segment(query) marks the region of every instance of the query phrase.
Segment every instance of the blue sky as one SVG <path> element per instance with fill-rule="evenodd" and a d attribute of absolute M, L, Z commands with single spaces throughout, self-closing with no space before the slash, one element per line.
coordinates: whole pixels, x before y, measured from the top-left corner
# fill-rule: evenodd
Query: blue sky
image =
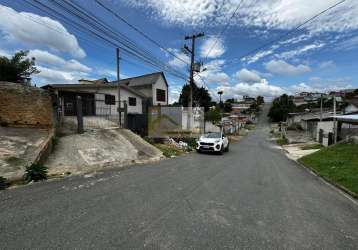
<path fill-rule="evenodd" d="M 247 53 L 281 36 L 315 15 L 341 1 L 337 0 L 228 0 L 224 1 L 214 0 L 98 0 L 106 6 L 159 43 L 167 50 L 176 55 L 180 60 L 152 43 L 103 8 L 94 0 L 75 0 L 74 2 L 85 12 L 102 20 L 111 30 L 122 33 L 131 41 L 183 74 L 188 74 L 187 66 L 183 61 L 188 62 L 189 58 L 181 52 L 181 48 L 185 43 L 184 36 L 197 32 L 205 32 L 205 37 L 198 40 L 196 52 L 199 60 L 203 60 L 207 70 L 196 77 L 197 83 L 208 88 L 215 99 L 218 89 L 224 90 L 224 98 L 239 97 L 246 94 L 253 95 L 263 95 L 268 98 L 285 93 L 293 94 L 300 91 L 326 91 L 335 89 L 358 88 L 358 76 L 356 63 L 358 56 L 358 1 L 348 0 L 320 16 L 297 31 L 272 44 L 245 57 Z M 66 1 L 57 0 L 59 6 L 43 0 L 0 0 L 0 54 L 8 56 L 21 49 L 30 50 L 30 56 L 36 57 L 40 73 L 32 81 L 39 86 L 51 83 L 76 83 L 79 78 L 94 79 L 104 77 L 115 79 L 115 47 L 96 37 L 70 25 L 63 18 L 74 25 L 79 19 L 61 9 L 60 5 L 66 6 Z M 121 77 L 134 76 L 159 70 L 126 53 L 122 53 Z M 176 100 L 185 80 L 166 73 L 170 86 L 170 101 Z M 31 5 L 47 7 L 57 10 L 62 16 L 51 15 Z M 225 32 L 221 32 L 228 23 L 229 18 L 235 13 Z M 89 21 L 80 24 L 88 28 Z"/>

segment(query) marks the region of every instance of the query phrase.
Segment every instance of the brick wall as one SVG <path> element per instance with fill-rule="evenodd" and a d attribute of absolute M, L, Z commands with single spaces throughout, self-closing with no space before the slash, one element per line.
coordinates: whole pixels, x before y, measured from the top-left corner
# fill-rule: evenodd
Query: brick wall
<path fill-rule="evenodd" d="M 0 125 L 14 127 L 41 127 L 45 128 L 52 127 L 54 123 L 53 118 L 53 111 L 51 98 L 47 91 L 39 88 L 24 85 L 15 83 L 3 82 L 0 81 Z"/>

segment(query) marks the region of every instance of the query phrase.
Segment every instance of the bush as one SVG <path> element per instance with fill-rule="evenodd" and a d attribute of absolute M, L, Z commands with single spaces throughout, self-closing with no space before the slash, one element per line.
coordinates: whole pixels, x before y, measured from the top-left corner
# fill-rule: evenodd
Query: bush
<path fill-rule="evenodd" d="M 2 190 L 6 189 L 9 185 L 9 184 L 6 178 L 5 178 L 1 176 L 0 177 L 0 190 Z"/>
<path fill-rule="evenodd" d="M 26 167 L 25 173 L 24 175 L 24 179 L 26 183 L 33 181 L 37 182 L 38 181 L 47 179 L 47 167 L 44 166 L 40 164 L 33 164 L 31 165 Z"/>
<path fill-rule="evenodd" d="M 287 130 L 290 130 L 303 131 L 303 128 L 301 124 L 297 123 L 292 123 L 291 125 L 287 127 Z"/>

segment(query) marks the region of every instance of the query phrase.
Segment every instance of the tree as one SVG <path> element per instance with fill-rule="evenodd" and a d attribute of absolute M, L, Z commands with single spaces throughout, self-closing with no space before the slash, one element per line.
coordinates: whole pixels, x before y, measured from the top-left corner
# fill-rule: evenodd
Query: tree
<path fill-rule="evenodd" d="M 289 97 L 289 96 L 285 94 L 275 99 L 274 99 L 268 115 L 273 122 L 277 122 L 286 121 L 289 112 L 295 112 L 296 108 L 295 104 L 293 102 Z"/>
<path fill-rule="evenodd" d="M 193 104 L 195 104 L 205 108 L 206 112 L 212 104 L 212 99 L 208 91 L 208 90 L 203 87 L 197 87 L 194 83 L 193 88 Z M 181 92 L 178 102 L 181 105 L 185 107 L 189 106 L 189 101 L 190 89 L 189 85 L 184 85 Z"/>
<path fill-rule="evenodd" d="M 224 112 L 228 113 L 232 111 L 232 104 L 230 102 L 226 101 L 223 106 Z"/>
<path fill-rule="evenodd" d="M 219 122 L 221 119 L 221 114 L 218 108 L 214 107 L 216 108 L 209 109 L 205 114 L 205 120 L 208 121 L 214 122 L 212 123 Z"/>
<path fill-rule="evenodd" d="M 264 103 L 264 97 L 262 96 L 257 96 L 256 101 L 257 105 L 265 104 Z"/>
<path fill-rule="evenodd" d="M 20 51 L 15 53 L 15 55 L 11 58 L 10 59 L 4 56 L 0 56 L 0 81 L 18 82 L 22 82 L 24 78 L 30 77 L 32 74 L 36 74 L 40 72 L 35 66 L 35 58 L 30 58 L 32 59 L 27 58 L 28 52 L 29 51 L 24 51 Z"/>

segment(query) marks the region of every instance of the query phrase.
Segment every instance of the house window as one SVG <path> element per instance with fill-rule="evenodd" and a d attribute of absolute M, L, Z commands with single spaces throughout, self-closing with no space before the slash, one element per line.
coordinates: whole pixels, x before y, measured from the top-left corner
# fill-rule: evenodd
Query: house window
<path fill-rule="evenodd" d="M 157 96 L 156 100 L 161 102 L 165 102 L 166 100 L 166 91 L 162 89 L 156 89 L 156 96 Z"/>
<path fill-rule="evenodd" d="M 129 106 L 136 106 L 136 98 L 134 97 L 129 97 L 128 100 Z"/>
<path fill-rule="evenodd" d="M 114 95 L 110 95 L 106 94 L 105 97 L 105 104 L 108 105 L 115 105 L 115 97 Z"/>

